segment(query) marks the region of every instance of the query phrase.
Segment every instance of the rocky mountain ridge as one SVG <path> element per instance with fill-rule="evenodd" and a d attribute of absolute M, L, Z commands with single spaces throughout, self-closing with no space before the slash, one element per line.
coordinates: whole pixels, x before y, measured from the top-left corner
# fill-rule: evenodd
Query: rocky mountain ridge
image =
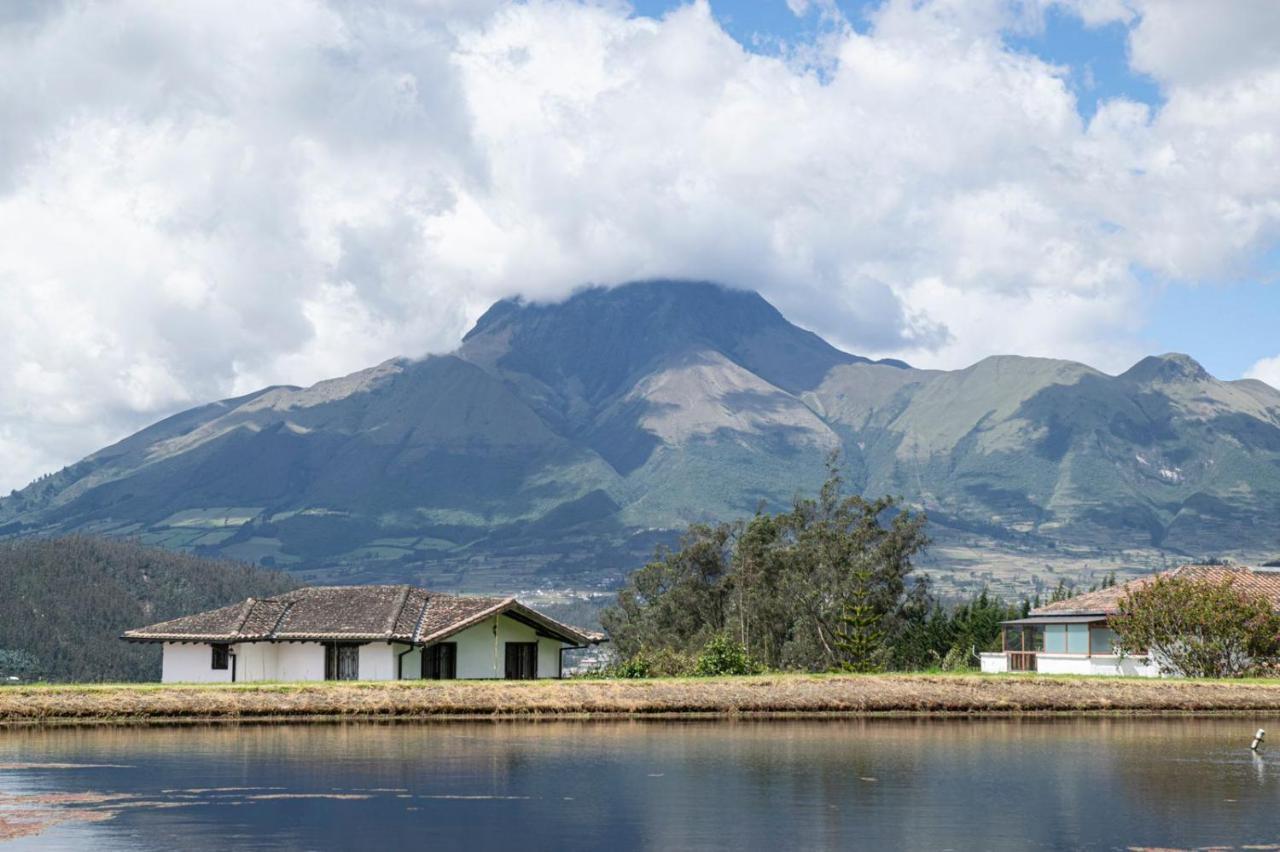
<path fill-rule="evenodd" d="M 0 535 L 92 532 L 305 571 L 329 579 L 398 579 L 469 588 L 609 584 L 691 520 L 737 517 L 817 487 L 828 452 L 841 450 L 850 487 L 871 495 L 893 493 L 930 512 L 940 542 L 976 535 L 1036 554 L 1141 550 L 1178 557 L 1273 552 L 1280 530 L 1280 392 L 1258 381 L 1218 381 L 1186 355 L 1151 356 L 1117 377 L 1068 361 L 999 355 L 957 371 L 922 370 L 845 353 L 794 325 L 757 294 L 704 283 L 658 281 L 583 290 L 559 305 L 506 300 L 491 307 L 451 355 L 392 361 L 308 388 L 276 387 L 176 414 L 0 501 Z"/>

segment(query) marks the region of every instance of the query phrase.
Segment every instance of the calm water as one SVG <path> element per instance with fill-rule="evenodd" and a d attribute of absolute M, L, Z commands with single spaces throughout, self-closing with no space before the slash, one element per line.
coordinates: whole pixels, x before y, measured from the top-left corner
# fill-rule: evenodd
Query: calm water
<path fill-rule="evenodd" d="M 1257 726 L 1272 729 L 1280 741 L 1280 717 L 1227 719 L 918 721 L 912 720 L 701 722 L 268 725 L 153 728 L 0 729 L 0 833 L 42 819 L 45 832 L 0 843 L 0 849 L 564 849 L 781 849 L 802 848 L 941 849 L 1114 848 L 1149 846 L 1259 845 L 1280 841 L 1280 746 L 1273 758 L 1254 759 L 1246 745 Z"/>

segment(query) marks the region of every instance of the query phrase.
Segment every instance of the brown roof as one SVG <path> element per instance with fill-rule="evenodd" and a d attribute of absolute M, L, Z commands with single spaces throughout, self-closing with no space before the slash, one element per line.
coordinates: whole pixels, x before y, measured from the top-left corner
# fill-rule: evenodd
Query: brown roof
<path fill-rule="evenodd" d="M 442 639 L 491 616 L 502 613 L 579 646 L 600 640 L 601 636 L 565 625 L 509 598 L 451 595 L 406 585 L 369 585 L 302 588 L 267 599 L 250 598 L 237 604 L 124 632 L 122 639 L 142 641 L 248 642 L 259 641 L 380 640 L 422 644 Z"/>
<path fill-rule="evenodd" d="M 1032 610 L 1031 615 L 1112 614 L 1117 613 L 1119 603 L 1129 591 L 1142 587 L 1160 576 L 1178 576 L 1219 581 L 1228 577 L 1233 578 L 1237 588 L 1253 594 L 1261 594 L 1270 599 L 1276 608 L 1280 610 L 1280 571 L 1234 566 L 1189 565 L 1112 587 L 1084 593 L 1061 601 L 1054 602 Z"/>

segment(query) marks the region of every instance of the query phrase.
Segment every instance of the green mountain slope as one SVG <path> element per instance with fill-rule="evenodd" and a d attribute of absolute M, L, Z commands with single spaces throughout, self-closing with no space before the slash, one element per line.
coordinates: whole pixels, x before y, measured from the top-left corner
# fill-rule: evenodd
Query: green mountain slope
<path fill-rule="evenodd" d="M 1148 358 L 1118 377 L 1070 361 L 993 357 L 960 371 L 931 371 L 849 355 L 790 323 L 757 294 L 689 282 L 644 282 L 611 289 L 587 289 L 559 305 L 501 301 L 483 316 L 453 355 L 394 361 L 309 388 L 272 388 L 174 416 L 0 501 L 0 536 L 81 531 L 133 536 L 162 546 L 280 566 L 336 580 L 402 579 L 470 589 L 608 585 L 689 521 L 737 516 L 817 487 L 828 452 L 841 449 L 851 484 L 869 494 L 895 493 L 929 510 L 941 541 L 977 536 L 1035 552 L 1147 550 L 1177 555 L 1271 553 L 1280 531 L 1280 393 L 1259 381 L 1219 382 L 1184 355 Z"/>

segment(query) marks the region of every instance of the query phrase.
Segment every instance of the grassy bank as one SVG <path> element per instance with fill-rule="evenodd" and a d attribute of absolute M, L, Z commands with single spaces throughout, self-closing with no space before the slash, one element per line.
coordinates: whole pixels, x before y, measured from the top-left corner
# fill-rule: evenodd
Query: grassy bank
<path fill-rule="evenodd" d="M 952 675 L 765 675 L 739 678 L 544 681 L 538 682 L 469 681 L 365 683 L 249 684 L 230 686 L 94 685 L 23 686 L 0 688 L 0 722 L 167 720 L 192 719 L 228 720 L 327 717 L 397 718 L 434 717 L 649 716 L 667 714 L 743 714 L 1000 713 L 1211 712 L 1280 710 L 1280 681 L 1185 681 L 1106 678 Z"/>

